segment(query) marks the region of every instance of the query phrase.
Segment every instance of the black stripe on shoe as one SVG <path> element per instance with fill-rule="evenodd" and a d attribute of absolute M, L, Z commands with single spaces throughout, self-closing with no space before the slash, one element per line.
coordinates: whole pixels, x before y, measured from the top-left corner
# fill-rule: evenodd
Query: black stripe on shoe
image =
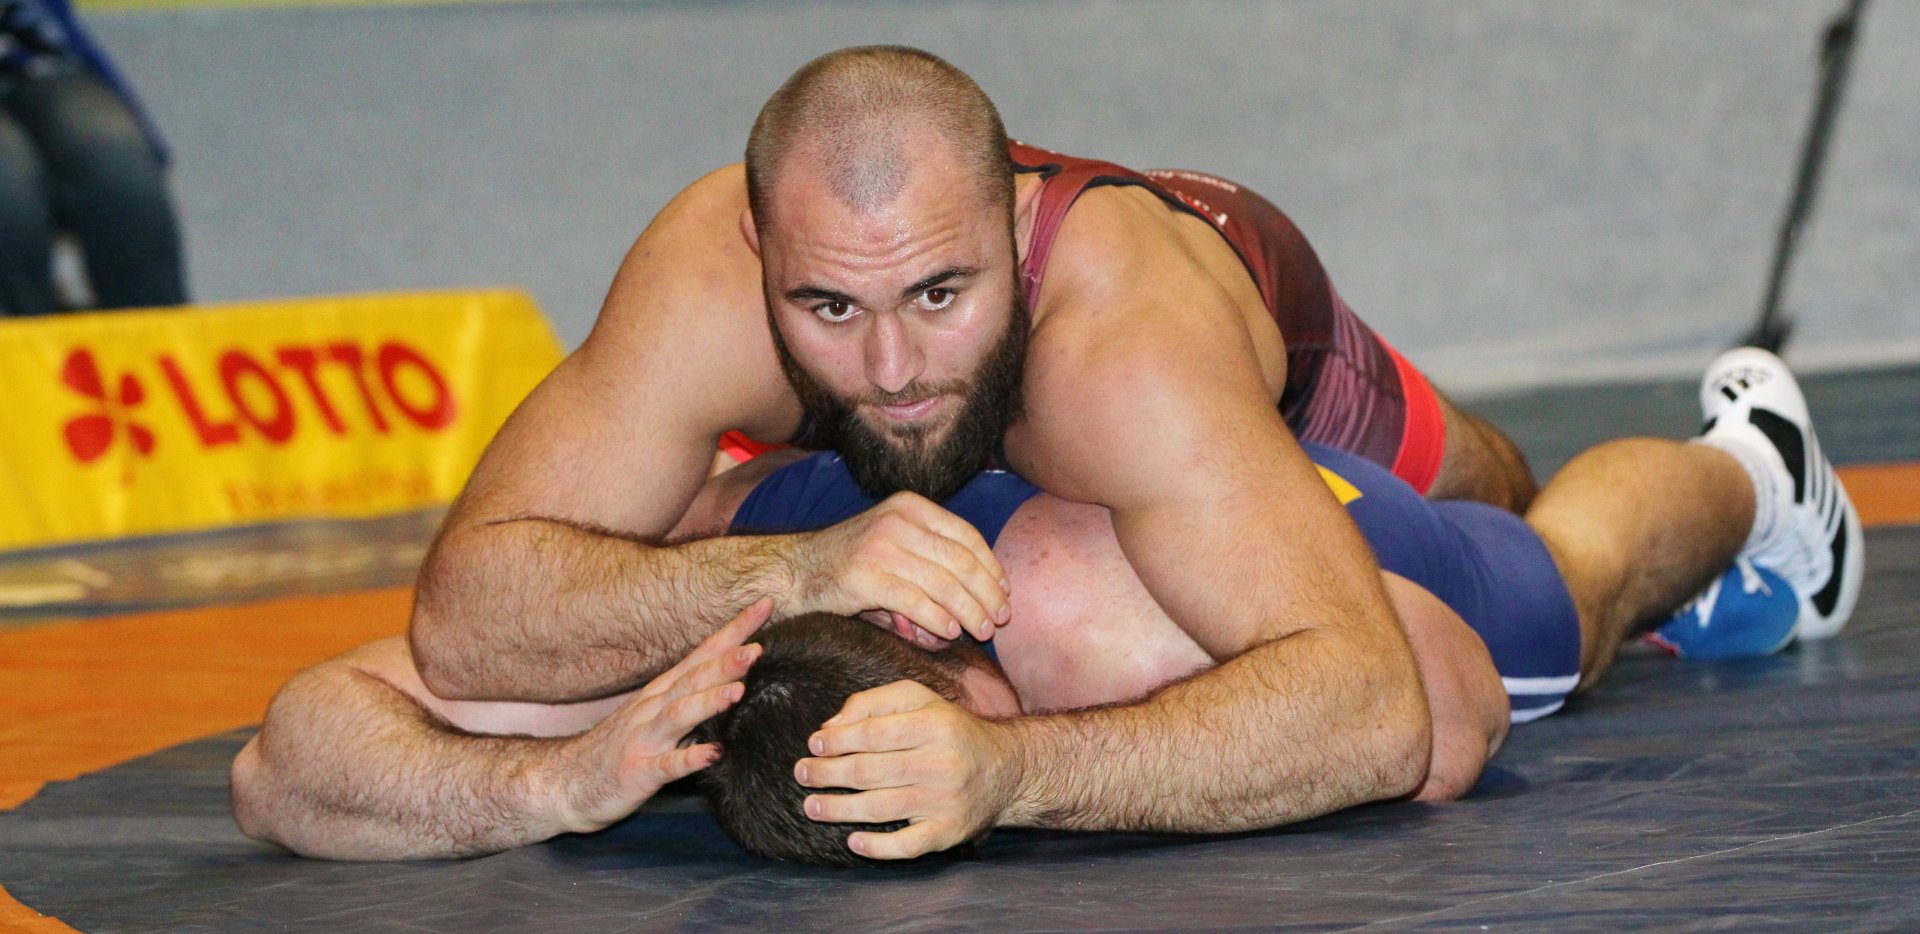
<path fill-rule="evenodd" d="M 1847 524 L 1842 520 L 1832 541 L 1831 549 L 1833 564 L 1829 579 L 1819 592 L 1814 595 L 1812 601 L 1816 610 L 1824 617 L 1831 615 L 1837 603 L 1844 573 L 1846 552 L 1849 545 Z"/>
<path fill-rule="evenodd" d="M 1765 435 L 1781 455 L 1794 482 L 1794 503 L 1805 503 L 1807 476 L 1805 440 L 1801 430 L 1787 419 L 1767 409 L 1755 408 L 1749 412 L 1749 421 Z"/>

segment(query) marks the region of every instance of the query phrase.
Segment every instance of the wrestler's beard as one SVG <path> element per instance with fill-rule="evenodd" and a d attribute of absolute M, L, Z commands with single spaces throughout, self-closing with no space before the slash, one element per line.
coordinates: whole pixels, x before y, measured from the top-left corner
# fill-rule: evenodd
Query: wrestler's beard
<path fill-rule="evenodd" d="M 1023 414 L 1022 382 L 1030 321 L 1025 303 L 1017 288 L 1007 328 L 969 379 L 949 381 L 933 386 L 912 383 L 897 392 L 872 391 L 850 402 L 842 401 L 796 362 L 775 327 L 772 335 L 784 372 L 825 443 L 839 452 L 857 486 L 877 499 L 905 489 L 941 503 L 989 464 L 1005 431 Z M 909 424 L 886 433 L 876 429 L 856 414 L 858 405 L 904 405 L 941 394 L 959 394 L 962 406 L 943 437 L 935 442 L 927 425 Z"/>

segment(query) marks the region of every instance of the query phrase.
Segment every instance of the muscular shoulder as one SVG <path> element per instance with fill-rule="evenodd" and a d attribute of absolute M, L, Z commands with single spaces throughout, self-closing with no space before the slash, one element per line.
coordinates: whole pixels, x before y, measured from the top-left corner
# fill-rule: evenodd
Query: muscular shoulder
<path fill-rule="evenodd" d="M 748 419 L 726 427 L 741 427 L 762 437 L 777 437 L 798 416 L 779 371 L 767 327 L 759 261 L 739 224 L 747 204 L 743 167 L 736 164 L 715 171 L 691 184 L 664 207 L 628 251 L 611 286 L 593 330 L 580 352 L 592 362 L 610 364 L 605 373 L 631 373 L 649 369 L 672 374 L 680 386 L 701 385 L 700 399 L 722 405 L 732 416 Z"/>
<path fill-rule="evenodd" d="M 1074 202 L 1061 223 L 1048 261 L 1040 311 L 1047 312 L 1079 308 L 1084 298 L 1113 294 L 1142 284 L 1163 282 L 1174 288 L 1210 277 L 1208 268 L 1195 253 L 1193 239 L 1184 224 L 1202 222 L 1169 208 L 1157 195 L 1139 186 L 1103 186 L 1084 191 Z"/>
<path fill-rule="evenodd" d="M 660 297 L 671 296 L 676 302 L 696 299 L 709 306 L 739 314 L 760 310 L 759 261 L 747 243 L 738 222 L 747 205 L 743 168 L 736 165 L 719 169 L 694 182 L 663 207 L 626 254 L 603 307 L 599 326 L 617 325 L 638 314 L 664 310 Z"/>
<path fill-rule="evenodd" d="M 1193 215 L 1173 209 L 1152 192 L 1138 186 L 1107 186 L 1086 191 L 1074 204 L 1057 235 L 1036 314 L 1035 348 L 1055 343 L 1080 349 L 1159 359 L 1170 341 L 1198 341 L 1204 351 L 1252 361 L 1276 400 L 1285 380 L 1284 346 L 1254 282 L 1230 246 L 1213 227 Z"/>

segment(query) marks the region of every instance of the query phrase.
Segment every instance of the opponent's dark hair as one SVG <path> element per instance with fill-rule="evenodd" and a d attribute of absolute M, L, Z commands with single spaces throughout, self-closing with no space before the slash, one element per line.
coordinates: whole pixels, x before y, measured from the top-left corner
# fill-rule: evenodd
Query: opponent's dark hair
<path fill-rule="evenodd" d="M 701 742 L 719 742 L 724 750 L 718 762 L 697 774 L 721 828 L 745 849 L 772 858 L 835 867 L 875 864 L 847 848 L 847 837 L 855 830 L 887 832 L 905 827 L 904 821 L 886 824 L 837 824 L 812 821 L 802 812 L 807 794 L 848 792 L 802 787 L 792 776 L 797 760 L 810 756 L 806 741 L 856 693 L 902 680 L 917 680 L 952 702 L 960 700 L 960 675 L 968 662 L 947 652 L 928 653 L 869 623 L 833 614 L 813 613 L 769 624 L 757 638 L 765 650 L 746 675 L 744 698 L 695 732 Z"/>
<path fill-rule="evenodd" d="M 820 57 L 799 69 L 765 103 L 749 135 L 745 156 L 750 208 L 756 223 L 763 231 L 768 223 L 767 196 L 787 156 L 802 149 L 815 159 L 832 191 L 844 202 L 862 211 L 888 202 L 903 188 L 911 163 L 909 134 L 925 127 L 947 142 L 980 184 L 982 194 L 1011 213 L 1014 191 L 1006 131 L 994 104 L 967 74 L 932 53 L 904 46 L 876 45 L 842 49 Z"/>

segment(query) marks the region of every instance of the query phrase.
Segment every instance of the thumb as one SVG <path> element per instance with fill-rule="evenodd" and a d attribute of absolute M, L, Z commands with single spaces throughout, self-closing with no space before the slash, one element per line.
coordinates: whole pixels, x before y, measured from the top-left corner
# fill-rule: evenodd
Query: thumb
<path fill-rule="evenodd" d="M 942 698 L 917 680 L 900 680 L 887 685 L 858 693 L 849 698 L 840 711 L 826 721 L 822 726 L 844 726 L 872 718 L 890 715 L 920 708 Z"/>

